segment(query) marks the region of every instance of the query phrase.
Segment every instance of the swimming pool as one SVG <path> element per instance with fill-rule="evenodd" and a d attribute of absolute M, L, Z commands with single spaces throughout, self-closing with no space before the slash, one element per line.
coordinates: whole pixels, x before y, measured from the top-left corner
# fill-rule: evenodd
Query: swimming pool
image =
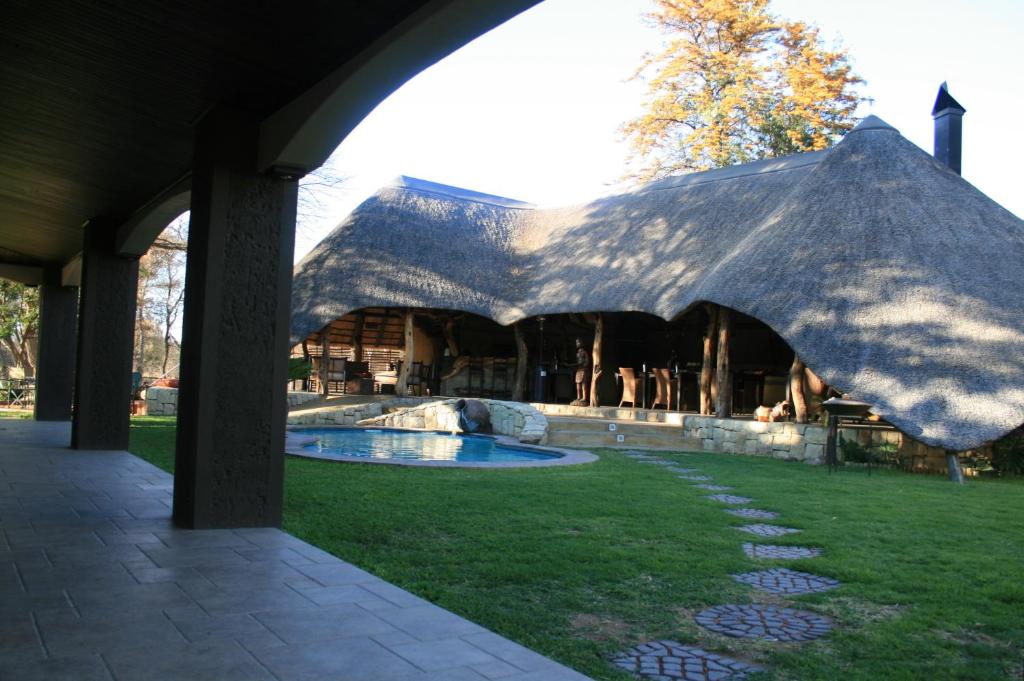
<path fill-rule="evenodd" d="M 391 429 L 337 428 L 304 428 L 291 431 L 304 441 L 296 448 L 289 448 L 295 453 L 301 453 L 327 459 L 349 460 L 353 457 L 376 461 L 385 460 L 400 462 L 445 462 L 465 464 L 482 463 L 506 463 L 550 461 L 563 458 L 561 454 L 540 452 L 532 449 L 512 447 L 500 444 L 493 438 L 484 436 L 462 435 L 430 431 L 412 431 Z"/>

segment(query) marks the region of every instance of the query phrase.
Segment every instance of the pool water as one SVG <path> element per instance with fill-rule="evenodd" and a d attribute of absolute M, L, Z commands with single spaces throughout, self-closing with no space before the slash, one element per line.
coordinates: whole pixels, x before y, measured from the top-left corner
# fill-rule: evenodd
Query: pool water
<path fill-rule="evenodd" d="M 356 428 L 328 428 L 324 429 L 303 429 L 296 432 L 304 437 L 317 437 L 318 441 L 301 447 L 306 451 L 324 457 L 356 457 L 418 461 L 443 461 L 467 463 L 480 462 L 519 462 L 531 460 L 550 460 L 560 456 L 498 445 L 491 437 L 454 435 L 448 433 Z"/>

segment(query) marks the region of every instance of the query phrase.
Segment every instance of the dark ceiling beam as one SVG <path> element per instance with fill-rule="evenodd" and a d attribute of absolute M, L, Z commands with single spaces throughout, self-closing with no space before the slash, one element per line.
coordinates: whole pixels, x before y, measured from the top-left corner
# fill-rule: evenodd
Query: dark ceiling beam
<path fill-rule="evenodd" d="M 63 265 L 61 275 L 61 280 L 62 286 L 80 286 L 82 275 L 82 253 L 80 252 Z"/>
<path fill-rule="evenodd" d="M 191 195 L 191 174 L 180 179 L 137 210 L 118 230 L 115 239 L 115 250 L 122 255 L 142 256 L 168 224 L 190 209 Z"/>
<path fill-rule="evenodd" d="M 0 278 L 30 285 L 39 285 L 43 283 L 43 267 L 17 264 L 0 263 Z"/>
<path fill-rule="evenodd" d="M 433 0 L 376 41 L 367 49 L 265 120 L 261 126 L 259 169 L 300 175 L 321 166 L 340 143 L 377 105 L 415 75 L 481 35 L 536 4 L 540 0 Z"/>

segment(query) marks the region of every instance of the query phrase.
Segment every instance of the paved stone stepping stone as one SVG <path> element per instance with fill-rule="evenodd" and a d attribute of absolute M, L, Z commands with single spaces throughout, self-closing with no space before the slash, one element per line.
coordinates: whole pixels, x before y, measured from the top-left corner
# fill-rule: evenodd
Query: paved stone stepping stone
<path fill-rule="evenodd" d="M 733 489 L 732 487 L 722 485 L 708 484 L 699 484 L 695 485 L 696 488 L 711 491 L 729 491 Z"/>
<path fill-rule="evenodd" d="M 740 508 L 736 509 L 727 509 L 726 512 L 736 516 L 755 519 L 773 519 L 778 518 L 780 514 L 776 512 L 750 508 Z"/>
<path fill-rule="evenodd" d="M 706 497 L 710 500 L 726 504 L 745 504 L 750 502 L 753 500 L 746 497 L 724 494 L 718 494 Z"/>
<path fill-rule="evenodd" d="M 764 544 L 756 544 L 747 542 L 743 544 L 743 550 L 748 557 L 756 559 L 797 559 L 817 557 L 821 554 L 821 549 L 795 546 L 770 545 Z"/>
<path fill-rule="evenodd" d="M 735 528 L 741 531 L 764 537 L 770 537 L 781 536 L 800 532 L 801 530 L 794 528 L 790 528 L 768 524 L 753 524 Z"/>
<path fill-rule="evenodd" d="M 807 573 L 790 570 L 786 568 L 774 568 L 766 570 L 751 572 L 733 576 L 737 581 L 769 593 L 785 595 L 799 595 L 826 591 L 840 586 L 840 581 Z"/>
<path fill-rule="evenodd" d="M 729 604 L 711 607 L 698 613 L 695 617 L 696 622 L 712 631 L 729 636 L 741 638 L 757 638 L 771 641 L 792 642 L 811 640 L 825 635 L 831 630 L 831 621 L 827 618 L 811 612 L 764 604 L 738 605 Z"/>
<path fill-rule="evenodd" d="M 712 653 L 693 646 L 686 646 L 674 641 L 657 641 L 639 645 L 617 655 L 613 661 L 615 665 L 644 679 L 663 681 L 682 679 L 686 681 L 707 681 L 720 679 L 734 681 L 738 681 L 745 678 L 749 672 L 761 671 L 763 668 Z"/>
<path fill-rule="evenodd" d="M 678 475 L 677 478 L 690 481 L 711 481 L 713 478 L 709 476 L 703 475 Z"/>

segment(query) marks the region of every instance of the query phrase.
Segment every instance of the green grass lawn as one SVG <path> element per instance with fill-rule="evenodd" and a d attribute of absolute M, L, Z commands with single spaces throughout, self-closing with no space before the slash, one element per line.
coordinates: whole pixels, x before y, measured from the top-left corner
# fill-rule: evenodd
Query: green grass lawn
<path fill-rule="evenodd" d="M 1024 481 L 974 480 L 959 488 L 942 478 L 883 471 L 846 470 L 830 476 L 824 468 L 751 457 L 680 453 L 659 455 L 698 469 L 755 501 L 753 506 L 783 513 L 777 523 L 803 529 L 801 534 L 761 541 L 732 528 L 746 523 L 705 498 L 706 493 L 658 466 L 640 464 L 612 450 L 601 450 L 599 463 L 561 468 L 506 470 L 435 469 L 335 463 L 289 458 L 286 469 L 285 530 L 424 597 L 598 679 L 629 679 L 606 663 L 611 653 L 651 639 L 673 639 L 769 666 L 771 679 L 1020 679 L 1024 641 Z M 800 645 L 745 641 L 712 634 L 692 623 L 693 613 L 712 604 L 777 601 L 830 616 L 837 626 L 829 637 Z M 728 575 L 775 564 L 839 579 L 844 586 L 831 592 L 779 601 L 734 582 Z M 169 471 L 173 466 L 173 421 L 151 417 L 133 420 L 132 450 Z M 744 540 L 822 547 L 824 556 L 802 561 L 750 561 L 740 549 Z"/>
<path fill-rule="evenodd" d="M 31 419 L 34 413 L 30 410 L 6 409 L 0 409 L 0 419 L 4 418 L 13 419 Z"/>

